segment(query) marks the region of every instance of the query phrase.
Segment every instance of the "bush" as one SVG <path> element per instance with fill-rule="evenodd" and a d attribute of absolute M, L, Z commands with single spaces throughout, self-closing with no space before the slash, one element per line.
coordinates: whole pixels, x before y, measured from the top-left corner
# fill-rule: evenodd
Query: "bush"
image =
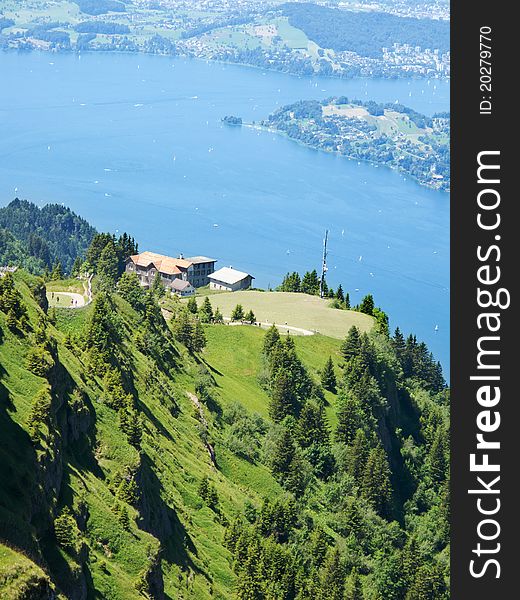
<path fill-rule="evenodd" d="M 54 361 L 50 353 L 42 346 L 35 346 L 30 349 L 26 357 L 26 367 L 34 374 L 41 377 L 47 377 L 54 366 Z"/>

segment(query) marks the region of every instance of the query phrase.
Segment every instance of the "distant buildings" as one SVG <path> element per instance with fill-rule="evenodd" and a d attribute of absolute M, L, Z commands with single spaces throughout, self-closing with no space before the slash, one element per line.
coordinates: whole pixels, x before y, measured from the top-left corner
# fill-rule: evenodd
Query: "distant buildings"
<path fill-rule="evenodd" d="M 197 288 L 209 285 L 212 290 L 233 291 L 250 288 L 254 276 L 229 267 L 222 268 L 217 271 L 213 268 L 217 260 L 202 256 L 174 258 L 148 251 L 131 256 L 126 260 L 125 272 L 134 273 L 138 276 L 141 286 L 148 288 L 152 285 L 158 273 L 166 289 L 179 296 L 189 296 L 194 294 Z"/>
<path fill-rule="evenodd" d="M 214 266 L 216 259 L 200 256 L 186 258 L 182 256 L 175 258 L 147 251 L 130 257 L 126 261 L 125 270 L 130 273 L 136 273 L 142 286 L 148 289 L 152 284 L 158 272 L 163 284 L 166 288 L 179 295 L 186 296 L 194 293 L 195 288 L 209 285 L 209 277 L 214 271 Z"/>
<path fill-rule="evenodd" d="M 250 288 L 254 277 L 247 273 L 236 270 L 231 267 L 225 267 L 216 271 L 209 276 L 210 284 L 210 289 L 226 291 L 236 291 Z"/>

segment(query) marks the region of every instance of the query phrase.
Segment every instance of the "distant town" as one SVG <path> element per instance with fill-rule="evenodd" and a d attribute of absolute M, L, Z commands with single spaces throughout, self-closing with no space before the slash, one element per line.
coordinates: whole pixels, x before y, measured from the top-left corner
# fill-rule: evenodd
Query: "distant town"
<path fill-rule="evenodd" d="M 345 78 L 359 76 L 391 78 L 404 77 L 449 78 L 450 73 L 449 30 L 449 4 L 438 0 L 411 5 L 406 2 L 378 2 L 368 5 L 357 2 L 284 3 L 277 1 L 254 2 L 250 0 L 196 0 L 192 2 L 177 0 L 136 0 L 123 3 L 115 0 L 79 0 L 75 2 L 57 1 L 52 3 L 52 18 L 47 1 L 35 0 L 29 3 L 15 0 L 2 2 L 0 18 L 0 49 L 60 51 L 112 51 L 141 52 L 239 63 L 306 76 L 321 75 Z"/>

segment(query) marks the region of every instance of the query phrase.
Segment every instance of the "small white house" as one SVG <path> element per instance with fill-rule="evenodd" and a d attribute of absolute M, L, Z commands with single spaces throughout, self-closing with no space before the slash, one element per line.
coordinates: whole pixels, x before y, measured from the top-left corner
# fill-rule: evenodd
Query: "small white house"
<path fill-rule="evenodd" d="M 247 273 L 239 271 L 230 267 L 224 267 L 214 272 L 208 276 L 210 283 L 210 289 L 226 291 L 236 291 L 250 288 L 254 277 Z"/>
<path fill-rule="evenodd" d="M 172 293 L 182 297 L 190 296 L 195 293 L 195 287 L 189 282 L 185 280 L 178 279 L 174 279 L 168 287 Z"/>

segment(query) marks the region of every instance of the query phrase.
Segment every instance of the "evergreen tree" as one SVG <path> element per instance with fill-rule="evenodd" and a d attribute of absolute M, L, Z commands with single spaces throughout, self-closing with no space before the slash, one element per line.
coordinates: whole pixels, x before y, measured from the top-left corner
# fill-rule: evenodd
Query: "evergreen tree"
<path fill-rule="evenodd" d="M 137 274 L 133 273 L 124 272 L 121 276 L 117 285 L 117 290 L 122 297 L 136 310 L 140 311 L 143 310 L 144 304 L 144 292 L 139 282 Z"/>
<path fill-rule="evenodd" d="M 364 498 L 368 500 L 373 506 L 376 511 L 382 516 L 389 517 L 391 512 L 392 490 L 390 479 L 390 470 L 384 449 L 380 445 L 370 451 L 363 475 L 361 486 L 361 492 Z"/>
<path fill-rule="evenodd" d="M 294 414 L 296 407 L 297 400 L 295 396 L 295 392 L 293 382 L 288 372 L 280 370 L 274 377 L 271 387 L 271 396 L 269 404 L 269 415 L 275 422 L 279 422 L 289 415 Z"/>
<path fill-rule="evenodd" d="M 97 265 L 96 271 L 98 276 L 100 289 L 104 291 L 112 291 L 115 287 L 119 273 L 118 266 L 118 259 L 115 247 L 112 241 L 111 241 L 105 245 L 105 246 L 101 252 Z"/>
<path fill-rule="evenodd" d="M 63 548 L 70 550 L 74 548 L 77 540 L 78 531 L 76 522 L 69 508 L 65 506 L 58 517 L 54 521 L 54 531 L 57 543 Z"/>
<path fill-rule="evenodd" d="M 335 437 L 336 441 L 346 444 L 351 444 L 355 436 L 358 429 L 362 427 L 363 421 L 363 414 L 358 400 L 350 394 L 340 397 L 340 403 L 337 415 L 338 420 L 335 433 Z"/>
<path fill-rule="evenodd" d="M 351 306 L 350 298 L 349 293 L 346 293 L 345 297 L 344 304 L 346 310 L 350 310 Z"/>
<path fill-rule="evenodd" d="M 281 339 L 278 328 L 273 324 L 267 331 L 264 337 L 263 348 L 263 353 L 265 356 L 269 356 L 274 347 L 280 343 Z"/>
<path fill-rule="evenodd" d="M 158 271 L 155 276 L 153 280 L 152 284 L 150 288 L 150 291 L 153 296 L 158 299 L 164 297 L 166 290 L 164 285 L 162 279 L 160 272 Z"/>
<path fill-rule="evenodd" d="M 119 511 L 118 518 L 119 521 L 124 530 L 129 531 L 130 529 L 130 520 L 128 512 L 126 506 L 122 506 Z"/>
<path fill-rule="evenodd" d="M 359 306 L 359 311 L 368 315 L 373 315 L 374 309 L 374 300 L 372 295 L 371 294 L 367 294 L 363 299 L 360 305 Z"/>
<path fill-rule="evenodd" d="M 246 314 L 244 318 L 245 321 L 252 324 L 256 322 L 256 318 L 254 312 L 251 310 L 249 310 Z"/>
<path fill-rule="evenodd" d="M 211 323 L 214 317 L 211 303 L 208 297 L 205 297 L 199 310 L 199 318 L 202 323 Z"/>
<path fill-rule="evenodd" d="M 74 261 L 71 271 L 71 275 L 75 277 L 79 276 L 81 273 L 83 265 L 83 261 L 81 257 L 79 256 L 78 255 Z"/>
<path fill-rule="evenodd" d="M 317 598 L 320 600 L 343 600 L 344 594 L 345 576 L 340 554 L 338 549 L 334 548 L 329 550 L 320 570 L 319 577 L 319 586 Z"/>
<path fill-rule="evenodd" d="M 221 324 L 224 322 L 224 318 L 218 306 L 215 310 L 213 318 L 213 322 L 216 324 Z"/>
<path fill-rule="evenodd" d="M 314 295 L 318 295 L 320 290 L 320 281 L 317 274 L 316 269 L 310 272 L 306 272 L 301 282 L 300 291 L 303 293 Z"/>
<path fill-rule="evenodd" d="M 243 308 L 241 304 L 237 304 L 233 310 L 231 314 L 231 321 L 243 321 L 245 317 Z"/>
<path fill-rule="evenodd" d="M 292 273 L 287 273 L 285 276 L 279 289 L 280 291 L 289 292 L 300 292 L 301 280 L 299 275 L 296 271 Z"/>
<path fill-rule="evenodd" d="M 354 439 L 351 445 L 348 449 L 348 471 L 355 479 L 359 483 L 363 483 L 364 479 L 363 479 L 370 451 L 370 446 L 366 435 L 363 429 L 358 429 L 355 434 Z"/>
<path fill-rule="evenodd" d="M 188 301 L 187 304 L 187 308 L 189 312 L 193 314 L 197 314 L 198 312 L 198 307 L 196 299 L 194 296 L 191 296 Z"/>
<path fill-rule="evenodd" d="M 287 477 L 290 473 L 292 464 L 296 451 L 291 432 L 287 427 L 283 427 L 281 433 L 276 441 L 270 461 L 272 471 L 279 480 Z"/>
<path fill-rule="evenodd" d="M 187 310 L 180 310 L 175 319 L 172 326 L 175 337 L 179 342 L 183 344 L 187 347 L 190 347 L 193 333 L 193 324 L 190 318 Z"/>
<path fill-rule="evenodd" d="M 397 358 L 401 367 L 404 367 L 405 356 L 406 352 L 406 345 L 404 337 L 400 330 L 398 326 L 395 330 L 394 335 L 392 339 L 392 345 L 394 349 Z"/>
<path fill-rule="evenodd" d="M 51 280 L 59 280 L 63 279 L 64 276 L 62 267 L 61 262 L 57 261 L 54 265 L 51 274 Z"/>
<path fill-rule="evenodd" d="M 205 347 L 207 342 L 206 337 L 203 326 L 200 321 L 196 319 L 193 327 L 191 339 L 189 343 L 189 349 L 193 352 L 201 352 Z"/>
<path fill-rule="evenodd" d="M 352 326 L 349 331 L 347 335 L 340 348 L 342 356 L 346 362 L 350 361 L 354 357 L 358 355 L 361 349 L 361 337 L 359 329 L 355 326 Z"/>
<path fill-rule="evenodd" d="M 346 588 L 344 600 L 363 600 L 364 597 L 363 592 L 361 579 L 358 572 L 357 568 L 354 567 L 351 572 Z"/>
<path fill-rule="evenodd" d="M 345 298 L 343 290 L 342 285 L 340 284 L 337 289 L 335 297 L 338 300 L 342 303 L 344 302 Z"/>
<path fill-rule="evenodd" d="M 44 387 L 34 397 L 28 419 L 28 423 L 29 431 L 32 441 L 35 442 L 42 436 L 41 428 L 44 426 L 49 427 L 50 423 L 52 399 L 49 387 Z"/>
<path fill-rule="evenodd" d="M 439 483 L 445 479 L 447 473 L 448 463 L 448 459 L 446 455 L 446 438 L 445 433 L 442 427 L 438 427 L 435 437 L 430 449 L 428 457 L 429 469 L 430 474 L 434 482 Z"/>
<path fill-rule="evenodd" d="M 434 564 L 425 564 L 418 569 L 413 583 L 407 592 L 405 600 L 445 600 L 449 597 L 443 573 L 441 568 Z"/>
<path fill-rule="evenodd" d="M 323 388 L 335 394 L 336 390 L 337 382 L 333 364 L 332 357 L 329 356 L 321 375 L 321 384 Z"/>
<path fill-rule="evenodd" d="M 111 243 L 114 248 L 113 236 L 107 233 L 95 234 L 86 253 L 86 264 L 88 272 L 97 272 L 98 263 L 102 252 L 107 245 Z"/>
<path fill-rule="evenodd" d="M 299 445 L 303 448 L 309 447 L 313 444 L 324 446 L 329 444 L 329 433 L 323 408 L 318 406 L 310 400 L 303 407 L 297 421 L 295 431 L 295 435 Z"/>

